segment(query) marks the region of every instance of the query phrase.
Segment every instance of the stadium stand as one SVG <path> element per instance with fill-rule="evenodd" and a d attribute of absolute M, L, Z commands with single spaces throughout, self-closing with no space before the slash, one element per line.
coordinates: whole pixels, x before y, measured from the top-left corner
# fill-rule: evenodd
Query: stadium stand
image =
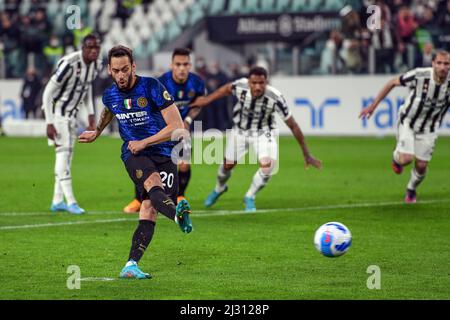
<path fill-rule="evenodd" d="M 49 68 L 43 68 L 43 50 L 50 45 L 50 39 L 57 37 L 65 52 L 75 49 L 82 35 L 93 30 L 102 36 L 104 47 L 108 48 L 120 43 L 129 45 L 134 49 L 137 59 L 148 59 L 178 39 L 183 37 L 185 32 L 202 24 L 207 17 L 277 14 L 314 13 L 327 12 L 341 15 L 342 27 L 331 32 L 317 32 L 301 43 L 283 43 L 282 39 L 277 43 L 274 58 L 270 59 L 272 72 L 299 74 L 358 73 L 391 73 L 418 65 L 424 61 L 424 48 L 449 47 L 450 1 L 438 0 L 410 0 L 406 1 L 374 0 L 357 1 L 353 0 L 213 0 L 73 0 L 5 0 L 0 3 L 0 42 L 1 54 L 0 71 L 3 78 L 21 78 L 30 63 L 43 77 Z M 368 17 L 367 8 L 371 3 L 381 7 L 383 19 L 386 29 L 382 33 L 372 32 L 365 26 Z M 79 9 L 82 32 L 69 30 L 66 25 L 72 11 L 68 12 L 70 5 Z M 271 53 L 262 45 L 258 52 L 268 57 Z M 292 61 L 297 61 L 299 67 L 295 70 L 287 70 Z"/>

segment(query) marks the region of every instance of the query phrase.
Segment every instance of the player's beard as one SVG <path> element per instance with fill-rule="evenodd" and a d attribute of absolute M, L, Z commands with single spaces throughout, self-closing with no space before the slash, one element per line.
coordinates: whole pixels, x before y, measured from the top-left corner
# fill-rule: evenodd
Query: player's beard
<path fill-rule="evenodd" d="M 127 90 L 131 89 L 131 85 L 133 77 L 133 74 L 129 74 L 131 75 L 128 78 L 128 82 L 127 82 L 125 87 L 121 87 L 119 81 L 115 81 L 117 86 L 120 90 Z"/>

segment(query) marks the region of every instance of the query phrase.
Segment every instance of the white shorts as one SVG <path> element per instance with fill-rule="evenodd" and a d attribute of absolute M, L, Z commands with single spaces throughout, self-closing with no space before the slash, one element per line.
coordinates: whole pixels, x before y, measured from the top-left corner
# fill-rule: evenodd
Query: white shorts
<path fill-rule="evenodd" d="M 437 133 L 422 133 L 424 134 L 415 133 L 410 127 L 408 123 L 403 124 L 399 124 L 398 128 L 397 137 L 397 142 L 396 151 L 406 154 L 414 155 L 416 159 L 429 162 L 432 158 L 437 138 Z"/>
<path fill-rule="evenodd" d="M 57 137 L 56 135 L 55 141 L 48 139 L 49 146 L 55 146 L 60 147 L 63 149 L 73 149 L 78 137 L 77 134 L 77 122 L 75 118 L 70 119 L 60 117 L 62 118 L 55 118 L 54 123 L 55 128 L 57 132 Z"/>
<path fill-rule="evenodd" d="M 248 152 L 250 144 L 252 146 L 258 162 L 264 158 L 269 158 L 274 160 L 278 160 L 278 145 L 277 141 L 278 137 L 274 131 L 269 131 L 259 134 L 253 134 L 248 131 L 235 129 L 228 131 L 225 153 L 225 159 L 232 162 L 238 162 Z"/>

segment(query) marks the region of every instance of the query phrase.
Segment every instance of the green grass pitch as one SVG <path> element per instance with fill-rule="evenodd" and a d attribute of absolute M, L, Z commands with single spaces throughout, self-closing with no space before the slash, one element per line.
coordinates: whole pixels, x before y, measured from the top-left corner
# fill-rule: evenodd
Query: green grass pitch
<path fill-rule="evenodd" d="M 240 166 L 233 172 L 228 191 L 211 210 L 205 210 L 202 202 L 214 186 L 217 165 L 195 165 L 187 195 L 193 208 L 194 232 L 184 235 L 175 224 L 160 215 L 153 240 L 140 264 L 141 268 L 155 276 L 150 280 L 121 280 L 117 278 L 128 256 L 131 237 L 137 224 L 137 216 L 122 214 L 121 209 L 133 198 L 133 188 L 119 157 L 120 139 L 101 138 L 93 145 L 77 145 L 72 170 L 74 189 L 80 205 L 89 212 L 83 216 L 71 216 L 66 213 L 53 214 L 48 211 L 53 190 L 53 170 L 54 152 L 46 145 L 46 139 L 0 138 L 0 299 L 220 299 L 224 300 L 245 299 L 450 299 L 450 256 L 449 252 L 450 210 L 449 180 L 450 138 L 440 137 L 427 178 L 418 190 L 418 205 L 406 205 L 402 203 L 410 169 L 398 177 L 389 169 L 394 138 L 306 138 L 312 153 L 324 162 L 324 170 L 304 169 L 300 148 L 292 137 L 280 138 L 280 170 L 257 198 L 258 213 L 244 214 L 242 200 L 257 167 L 253 165 Z M 347 225 L 353 234 L 353 243 L 348 253 L 340 258 L 332 259 L 321 256 L 314 248 L 313 237 L 315 231 L 322 223 L 336 220 Z M 368 267 L 374 265 L 381 269 L 381 290 L 367 289 Z M 81 274 L 81 290 L 70 290 L 67 286 L 70 265 L 79 266 Z"/>

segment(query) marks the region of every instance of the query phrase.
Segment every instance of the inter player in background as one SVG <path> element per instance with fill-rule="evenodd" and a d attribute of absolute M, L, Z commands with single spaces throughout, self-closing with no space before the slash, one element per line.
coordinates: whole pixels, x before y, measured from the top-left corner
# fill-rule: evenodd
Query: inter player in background
<path fill-rule="evenodd" d="M 448 51 L 439 50 L 434 53 L 432 60 L 432 67 L 414 69 L 389 81 L 377 96 L 371 105 L 360 112 L 360 118 L 370 117 L 383 99 L 397 86 L 407 86 L 410 90 L 409 96 L 399 110 L 397 130 L 397 144 L 393 154 L 392 168 L 396 174 L 402 174 L 404 166 L 415 163 L 407 187 L 405 198 L 405 203 L 417 203 L 417 197 L 416 189 L 424 180 L 427 172 L 428 164 L 431 160 L 434 151 L 439 129 L 450 105 L 450 55 Z"/>
<path fill-rule="evenodd" d="M 215 188 L 206 199 L 205 206 L 210 207 L 217 201 L 220 196 L 228 190 L 226 183 L 230 177 L 233 169 L 237 163 L 247 152 L 250 144 L 252 144 L 258 159 L 260 168 L 254 176 L 251 184 L 244 198 L 245 211 L 256 211 L 255 198 L 257 193 L 266 186 L 271 177 L 278 158 L 278 147 L 275 137 L 276 124 L 273 113 L 277 112 L 291 130 L 302 150 L 304 158 L 305 167 L 312 166 L 320 169 L 322 165 L 321 161 L 314 158 L 310 153 L 306 144 L 302 131 L 292 115 L 284 98 L 278 90 L 268 84 L 268 75 L 266 69 L 259 67 L 253 67 L 249 73 L 249 77 L 240 79 L 223 86 L 206 97 L 200 97 L 190 106 L 203 108 L 219 98 L 232 95 L 238 99 L 234 109 L 232 138 L 227 140 L 224 163 L 219 168 L 217 176 L 217 183 Z"/>
<path fill-rule="evenodd" d="M 197 97 L 206 95 L 205 82 L 197 75 L 191 72 L 192 66 L 190 57 L 191 51 L 186 48 L 177 48 L 172 52 L 171 70 L 163 74 L 158 79 L 166 88 L 173 98 L 179 110 L 184 123 L 185 128 L 189 130 L 190 126 L 201 110 L 198 108 L 190 108 L 189 104 L 193 102 Z M 180 160 L 178 164 L 178 180 L 179 188 L 177 202 L 185 198 L 185 192 L 191 177 L 191 166 L 189 162 Z M 141 201 L 139 194 L 135 189 L 135 199 L 124 208 L 124 213 L 130 213 L 139 212 Z M 190 146 L 187 142 L 183 147 L 184 156 L 190 155 Z"/>
<path fill-rule="evenodd" d="M 49 140 L 49 145 L 55 147 L 55 178 L 54 193 L 50 211 L 67 211 L 73 214 L 82 214 L 86 211 L 79 207 L 75 198 L 72 186 L 71 166 L 77 134 L 77 117 L 80 106 L 88 109 L 88 128 L 93 131 L 95 127 L 95 121 L 93 101 L 93 91 L 92 84 L 101 68 L 101 62 L 98 58 L 100 50 L 100 41 L 95 35 L 91 34 L 82 39 L 82 50 L 75 52 L 64 57 L 59 61 L 57 69 L 47 84 L 43 94 L 43 107 L 47 128 L 47 136 Z"/>
<path fill-rule="evenodd" d="M 131 48 L 116 46 L 108 52 L 108 70 L 114 81 L 113 85 L 104 92 L 102 101 L 105 107 L 95 131 L 85 132 L 79 136 L 79 142 L 84 143 L 94 142 L 114 117 L 118 119 L 119 131 L 123 141 L 121 157 L 129 175 L 139 192 L 139 196 L 143 199 L 139 215 L 139 224 L 133 236 L 128 261 L 120 274 L 120 278 L 134 278 L 143 279 L 152 277 L 148 274 L 139 270 L 138 264 L 153 237 L 158 211 L 177 223 L 183 232 L 188 233 L 192 232 L 192 224 L 189 216 L 190 212 L 190 207 L 186 200 L 181 201 L 175 206 L 178 186 L 177 181 L 177 165 L 172 162 L 171 156 L 174 143 L 170 141 L 178 128 L 183 130 L 183 123 L 179 112 L 170 95 L 162 84 L 155 78 L 137 76 Z"/>

